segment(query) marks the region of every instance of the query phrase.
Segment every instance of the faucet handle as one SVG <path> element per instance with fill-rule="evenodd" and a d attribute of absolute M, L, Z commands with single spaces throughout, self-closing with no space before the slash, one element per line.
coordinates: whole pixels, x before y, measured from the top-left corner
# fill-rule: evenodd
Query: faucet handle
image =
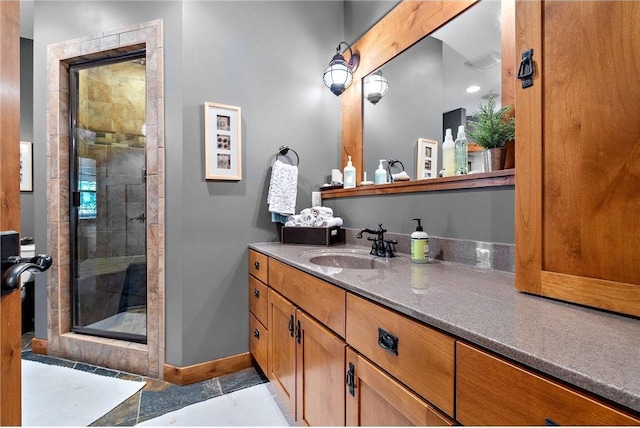
<path fill-rule="evenodd" d="M 398 241 L 393 239 L 385 239 L 384 241 L 386 244 L 384 248 L 385 250 L 385 257 L 390 258 L 391 258 L 395 257 L 394 250 L 394 245 L 398 244 Z"/>

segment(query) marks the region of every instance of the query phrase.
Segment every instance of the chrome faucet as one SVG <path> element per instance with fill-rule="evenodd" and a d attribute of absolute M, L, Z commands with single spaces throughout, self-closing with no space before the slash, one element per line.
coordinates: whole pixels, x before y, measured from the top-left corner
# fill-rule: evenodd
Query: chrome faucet
<path fill-rule="evenodd" d="M 384 233 L 388 231 L 382 227 L 380 223 L 377 230 L 366 228 L 360 230 L 356 237 L 360 239 L 363 237 L 363 233 L 367 233 L 375 236 L 368 237 L 367 240 L 372 242 L 370 254 L 375 256 L 391 258 L 395 256 L 393 246 L 398 243 L 396 240 L 388 240 L 384 238 Z"/>

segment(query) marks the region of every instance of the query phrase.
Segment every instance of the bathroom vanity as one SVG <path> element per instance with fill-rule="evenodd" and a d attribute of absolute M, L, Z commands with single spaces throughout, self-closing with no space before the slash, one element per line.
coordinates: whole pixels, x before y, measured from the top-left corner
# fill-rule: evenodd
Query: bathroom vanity
<path fill-rule="evenodd" d="M 249 245 L 250 352 L 281 396 L 299 425 L 507 425 L 640 425 L 640 378 L 638 372 L 640 341 L 640 320 L 517 292 L 512 273 L 446 262 L 412 265 L 405 254 L 393 259 L 373 258 L 364 247 L 350 245 L 319 247 L 263 243 Z M 347 267 L 355 261 L 357 269 Z M 360 261 L 374 259 L 368 265 Z"/>

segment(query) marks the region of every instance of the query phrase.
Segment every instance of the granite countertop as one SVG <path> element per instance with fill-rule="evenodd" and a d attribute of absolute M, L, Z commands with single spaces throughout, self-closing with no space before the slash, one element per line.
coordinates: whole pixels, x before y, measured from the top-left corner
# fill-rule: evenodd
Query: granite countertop
<path fill-rule="evenodd" d="M 324 251 L 367 251 L 360 246 L 348 245 L 324 247 L 270 243 L 255 243 L 251 248 L 349 291 L 375 301 L 425 323 L 549 375 L 613 401 L 636 412 L 640 412 L 640 320 L 550 299 L 518 292 L 514 286 L 514 274 L 450 262 L 436 262 L 422 265 L 410 263 L 407 255 L 381 262 L 387 264 L 384 269 L 344 269 L 318 266 L 308 261 L 310 252 Z"/>

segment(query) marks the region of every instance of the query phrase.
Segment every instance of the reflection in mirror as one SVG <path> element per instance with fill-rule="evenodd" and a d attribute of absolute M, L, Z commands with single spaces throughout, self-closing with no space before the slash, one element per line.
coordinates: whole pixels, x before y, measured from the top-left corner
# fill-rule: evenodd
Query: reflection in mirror
<path fill-rule="evenodd" d="M 486 103 L 490 92 L 500 95 L 501 89 L 501 69 L 500 65 L 501 31 L 500 25 L 501 1 L 485 0 L 479 2 L 384 65 L 380 69 L 390 84 L 388 93 L 375 105 L 363 98 L 364 134 L 364 169 L 370 177 L 381 159 L 395 158 L 402 161 L 411 179 L 415 180 L 418 174 L 416 170 L 418 139 L 438 140 L 438 171 L 442 168 L 441 146 L 444 136 L 443 114 L 454 111 L 448 117 L 456 117 L 452 123 L 448 122 L 446 127 L 451 127 L 455 139 L 458 124 L 466 125 L 466 118 L 476 112 L 479 104 Z M 482 162 L 471 164 L 470 170 L 481 171 Z M 470 94 L 466 89 L 472 86 L 480 87 Z M 471 163 L 475 159 L 472 154 Z"/>

